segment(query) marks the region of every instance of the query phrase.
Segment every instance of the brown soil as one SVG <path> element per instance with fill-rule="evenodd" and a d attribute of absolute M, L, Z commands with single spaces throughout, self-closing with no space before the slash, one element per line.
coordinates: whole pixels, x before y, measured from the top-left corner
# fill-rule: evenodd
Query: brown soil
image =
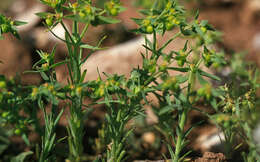
<path fill-rule="evenodd" d="M 206 152 L 202 155 L 204 156 L 200 158 L 194 160 L 194 162 L 227 162 L 226 158 L 223 153 L 216 153 L 210 152 Z"/>

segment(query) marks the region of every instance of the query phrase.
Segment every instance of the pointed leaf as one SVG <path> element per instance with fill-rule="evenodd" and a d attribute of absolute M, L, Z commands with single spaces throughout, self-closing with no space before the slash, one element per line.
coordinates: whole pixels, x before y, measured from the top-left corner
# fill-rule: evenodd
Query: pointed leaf
<path fill-rule="evenodd" d="M 119 20 L 107 17 L 102 16 L 98 16 L 98 19 L 102 21 L 99 23 L 104 24 L 113 24 L 118 23 L 121 21 Z"/>
<path fill-rule="evenodd" d="M 212 74 L 206 72 L 199 69 L 198 68 L 198 72 L 203 76 L 205 76 L 214 80 L 220 81 L 222 80 L 218 77 Z"/>
<path fill-rule="evenodd" d="M 79 46 L 82 48 L 94 50 L 99 50 L 103 49 L 103 48 L 92 46 L 87 44 L 83 44 Z"/>
<path fill-rule="evenodd" d="M 20 154 L 16 156 L 11 159 L 11 162 L 24 162 L 24 161 L 26 158 L 27 157 L 30 155 L 34 154 L 33 153 L 32 151 L 30 151 L 21 153 Z"/>

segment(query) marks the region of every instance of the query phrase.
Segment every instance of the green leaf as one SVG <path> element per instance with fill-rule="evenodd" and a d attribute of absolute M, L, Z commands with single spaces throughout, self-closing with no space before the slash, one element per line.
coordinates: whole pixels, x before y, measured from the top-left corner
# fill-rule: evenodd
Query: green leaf
<path fill-rule="evenodd" d="M 41 18 L 46 18 L 48 14 L 49 15 L 52 13 L 42 12 L 38 12 L 40 13 L 35 13 L 35 15 L 39 16 Z"/>
<path fill-rule="evenodd" d="M 197 20 L 199 16 L 199 10 L 197 10 L 195 14 L 195 20 Z"/>
<path fill-rule="evenodd" d="M 0 154 L 2 154 L 8 147 L 10 143 L 10 140 L 9 142 L 8 136 L 9 136 L 7 132 L 9 132 L 5 129 L 0 127 Z"/>
<path fill-rule="evenodd" d="M 147 9 L 142 9 L 144 10 L 139 10 L 139 14 L 140 13 L 147 16 L 151 14 L 151 11 Z"/>
<path fill-rule="evenodd" d="M 22 138 L 28 147 L 29 145 L 30 147 L 30 142 L 27 135 L 24 133 L 23 135 L 22 133 Z"/>
<path fill-rule="evenodd" d="M 82 74 L 79 82 L 82 83 L 83 83 L 84 80 L 87 72 L 87 70 L 85 69 Z"/>
<path fill-rule="evenodd" d="M 32 151 L 30 151 L 21 153 L 20 154 L 16 156 L 11 159 L 11 162 L 24 162 L 24 161 L 26 158 L 27 157 L 30 155 L 34 154 L 33 153 Z"/>
<path fill-rule="evenodd" d="M 66 60 L 65 60 L 54 64 L 50 66 L 50 68 L 54 68 L 58 66 L 62 65 L 70 61 Z"/>
<path fill-rule="evenodd" d="M 85 23 L 89 23 L 90 20 L 88 18 L 84 19 L 77 15 L 68 15 L 63 17 L 71 20 Z"/>
<path fill-rule="evenodd" d="M 189 36 L 193 34 L 192 30 L 186 29 L 184 28 L 188 25 L 182 24 L 180 24 L 180 29 L 182 34 L 186 36 Z"/>
<path fill-rule="evenodd" d="M 14 21 L 14 25 L 17 26 L 19 26 L 27 24 L 27 22 L 19 21 Z"/>
<path fill-rule="evenodd" d="M 199 69 L 198 70 L 198 71 L 200 75 L 205 76 L 214 80 L 220 81 L 222 80 L 218 77 L 212 74 L 206 72 Z"/>
<path fill-rule="evenodd" d="M 202 37 L 204 37 L 204 34 L 201 29 L 197 24 L 195 27 L 196 32 Z"/>
<path fill-rule="evenodd" d="M 206 26 L 208 23 L 208 21 L 206 20 L 202 20 L 200 24 L 202 26 Z"/>
<path fill-rule="evenodd" d="M 99 24 L 113 24 L 121 22 L 120 20 L 115 19 L 107 17 L 102 16 L 98 16 L 99 21 L 100 19 Z"/>
<path fill-rule="evenodd" d="M 162 108 L 161 108 L 158 114 L 160 116 L 166 113 L 171 112 L 172 112 L 173 108 L 172 106 L 166 106 Z"/>
<path fill-rule="evenodd" d="M 184 76 L 182 75 L 178 75 L 177 77 L 178 83 L 183 83 L 187 81 L 189 77 L 187 76 L 189 75 Z"/>
<path fill-rule="evenodd" d="M 89 45 L 87 44 L 82 44 L 81 46 L 80 44 L 80 48 L 82 48 L 94 50 L 99 50 L 104 49 L 99 47 Z"/>
<path fill-rule="evenodd" d="M 50 80 L 49 79 L 47 75 L 43 72 L 40 72 L 41 77 L 46 81 Z"/>
<path fill-rule="evenodd" d="M 188 72 L 189 70 L 189 68 L 185 68 L 173 67 L 169 67 L 166 69 L 173 70 L 183 72 Z"/>
<path fill-rule="evenodd" d="M 64 110 L 63 108 L 60 113 L 58 115 L 55 121 L 54 122 L 54 126 L 56 126 L 60 119 L 62 114 L 63 114 Z"/>
<path fill-rule="evenodd" d="M 208 83 L 200 74 L 197 70 L 196 75 L 198 80 L 201 85 L 204 85 Z"/>
<path fill-rule="evenodd" d="M 133 18 L 131 18 L 136 24 L 141 25 L 142 25 L 143 19 Z"/>
<path fill-rule="evenodd" d="M 175 159 L 176 157 L 170 144 L 167 144 L 168 148 L 168 150 L 170 153 L 171 159 Z"/>

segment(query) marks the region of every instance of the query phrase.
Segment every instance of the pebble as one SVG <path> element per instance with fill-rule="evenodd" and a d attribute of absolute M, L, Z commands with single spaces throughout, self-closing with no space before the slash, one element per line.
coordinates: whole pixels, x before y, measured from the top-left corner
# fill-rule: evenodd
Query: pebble
<path fill-rule="evenodd" d="M 257 51 L 260 51 L 260 32 L 258 33 L 256 33 L 253 39 L 253 49 Z"/>

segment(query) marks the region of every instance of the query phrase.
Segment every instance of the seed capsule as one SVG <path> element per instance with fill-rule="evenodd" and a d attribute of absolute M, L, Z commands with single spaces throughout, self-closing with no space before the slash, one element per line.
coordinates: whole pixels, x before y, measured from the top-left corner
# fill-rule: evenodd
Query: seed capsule
<path fill-rule="evenodd" d="M 118 14 L 118 10 L 116 8 L 112 8 L 110 11 L 110 14 L 113 16 L 117 16 Z"/>
<path fill-rule="evenodd" d="M 166 30 L 168 30 L 168 31 L 172 29 L 174 26 L 174 24 L 169 22 L 167 23 L 166 24 Z"/>
<path fill-rule="evenodd" d="M 146 32 L 148 33 L 152 33 L 153 31 L 153 26 L 150 25 L 146 27 Z"/>

